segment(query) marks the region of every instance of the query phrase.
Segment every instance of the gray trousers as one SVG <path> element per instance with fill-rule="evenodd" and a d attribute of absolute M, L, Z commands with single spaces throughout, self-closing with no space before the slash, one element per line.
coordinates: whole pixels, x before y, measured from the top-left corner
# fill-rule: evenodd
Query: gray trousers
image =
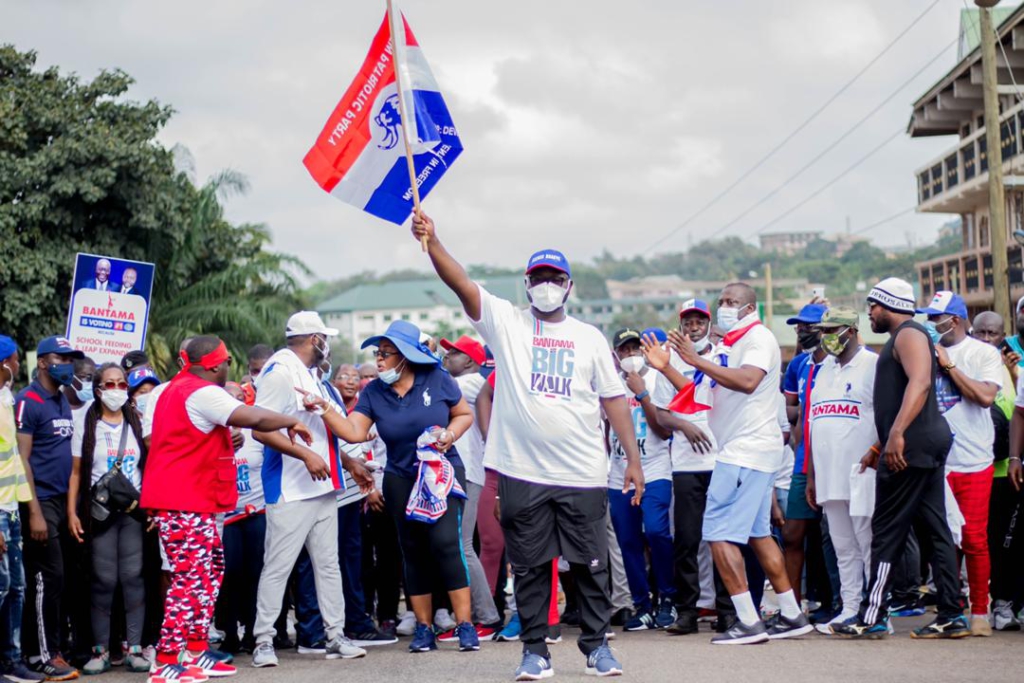
<path fill-rule="evenodd" d="M 606 514 L 606 525 L 609 543 L 611 586 L 611 600 L 613 612 L 623 609 L 630 609 L 634 607 L 625 571 L 623 558 L 611 520 L 610 514 Z"/>
<path fill-rule="evenodd" d="M 257 643 L 271 643 L 276 633 L 274 626 L 280 612 L 284 595 L 290 575 L 302 548 L 306 548 L 312 564 L 318 602 L 328 641 L 342 634 L 345 622 L 343 589 L 339 563 L 337 505 L 335 494 L 331 493 L 308 500 L 276 503 L 266 507 L 266 535 L 263 573 L 260 578 L 257 596 L 257 615 L 253 631 Z"/>
<path fill-rule="evenodd" d="M 108 648 L 110 639 L 112 605 L 116 588 L 120 581 L 124 600 L 126 623 L 126 640 L 130 646 L 140 646 L 145 612 L 145 594 L 143 574 L 143 524 L 126 515 L 118 513 L 109 526 L 93 536 L 91 543 L 92 567 L 91 625 L 93 632 L 93 644 Z"/>
<path fill-rule="evenodd" d="M 464 556 L 469 569 L 471 595 L 472 619 L 475 624 L 492 624 L 498 622 L 500 618 L 497 610 L 481 563 L 473 545 L 473 538 L 476 525 L 480 497 L 483 487 L 478 484 L 466 481 L 467 500 L 462 521 L 462 539 Z"/>

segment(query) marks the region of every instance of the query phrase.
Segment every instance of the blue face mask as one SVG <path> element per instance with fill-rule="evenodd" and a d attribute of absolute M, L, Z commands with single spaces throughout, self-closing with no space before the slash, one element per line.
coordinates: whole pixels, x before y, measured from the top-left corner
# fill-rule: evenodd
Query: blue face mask
<path fill-rule="evenodd" d="M 401 363 L 394 368 L 381 371 L 378 376 L 380 380 L 389 385 L 396 383 L 401 376 Z"/>
<path fill-rule="evenodd" d="M 71 386 L 74 376 L 74 367 L 73 363 L 55 364 L 49 364 L 47 370 L 51 378 L 57 383 L 63 386 Z"/>
<path fill-rule="evenodd" d="M 923 324 L 934 345 L 938 345 L 945 336 L 952 332 L 952 326 L 944 332 L 940 332 L 937 327 L 938 323 L 931 321 L 925 321 Z M 948 318 L 946 321 L 941 321 L 942 323 L 949 322 Z"/>
<path fill-rule="evenodd" d="M 82 385 L 80 389 L 76 389 L 76 395 L 81 402 L 86 403 L 93 400 L 93 381 L 79 381 Z"/>

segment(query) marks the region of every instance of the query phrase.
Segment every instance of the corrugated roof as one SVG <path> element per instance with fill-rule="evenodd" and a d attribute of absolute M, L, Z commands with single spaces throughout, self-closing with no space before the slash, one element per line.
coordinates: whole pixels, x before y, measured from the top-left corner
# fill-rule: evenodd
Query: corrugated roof
<path fill-rule="evenodd" d="M 460 302 L 453 292 L 438 278 L 416 280 L 396 281 L 360 285 L 344 292 L 316 306 L 318 312 L 326 314 L 371 310 L 425 309 L 440 306 L 460 306 Z M 516 302 L 526 302 L 523 279 L 520 275 L 478 279 L 479 283 L 497 296 Z"/>

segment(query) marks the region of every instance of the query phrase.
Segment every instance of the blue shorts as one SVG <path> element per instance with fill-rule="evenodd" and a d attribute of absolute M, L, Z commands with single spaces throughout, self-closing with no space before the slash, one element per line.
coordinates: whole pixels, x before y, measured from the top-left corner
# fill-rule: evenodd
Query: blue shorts
<path fill-rule="evenodd" d="M 747 544 L 750 538 L 767 538 L 771 532 L 770 519 L 775 477 L 775 473 L 758 471 L 736 465 L 719 462 L 715 464 L 708 490 L 702 533 L 705 541 L 726 541 L 738 544 Z"/>

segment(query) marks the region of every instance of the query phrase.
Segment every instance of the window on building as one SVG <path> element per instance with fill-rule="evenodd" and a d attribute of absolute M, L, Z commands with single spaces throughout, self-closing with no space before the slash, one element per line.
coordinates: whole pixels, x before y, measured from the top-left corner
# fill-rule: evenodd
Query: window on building
<path fill-rule="evenodd" d="M 385 323 L 393 321 L 392 320 L 393 316 L 390 314 L 384 314 L 383 316 L 383 320 Z"/>
<path fill-rule="evenodd" d="M 419 320 L 422 321 L 426 321 L 430 318 L 428 313 L 420 313 L 419 316 Z"/>
<path fill-rule="evenodd" d="M 463 318 L 463 312 L 461 311 L 455 311 L 453 314 L 453 319 L 459 320 Z"/>
<path fill-rule="evenodd" d="M 976 242 L 974 228 L 974 213 L 969 213 L 962 215 L 962 243 L 964 249 L 974 249 Z"/>
<path fill-rule="evenodd" d="M 962 138 L 968 137 L 971 133 L 971 127 L 969 122 L 964 124 L 962 128 L 960 133 Z"/>
<path fill-rule="evenodd" d="M 407 313 L 403 313 L 402 315 L 401 313 L 401 319 L 405 321 L 409 321 L 411 318 L 411 314 Z"/>
<path fill-rule="evenodd" d="M 361 321 L 373 323 L 372 322 L 374 321 L 374 316 L 372 315 L 365 315 L 361 316 Z"/>
<path fill-rule="evenodd" d="M 986 216 L 981 218 L 979 225 L 979 237 L 978 244 L 980 248 L 988 247 L 990 243 L 989 226 L 988 217 Z"/>

